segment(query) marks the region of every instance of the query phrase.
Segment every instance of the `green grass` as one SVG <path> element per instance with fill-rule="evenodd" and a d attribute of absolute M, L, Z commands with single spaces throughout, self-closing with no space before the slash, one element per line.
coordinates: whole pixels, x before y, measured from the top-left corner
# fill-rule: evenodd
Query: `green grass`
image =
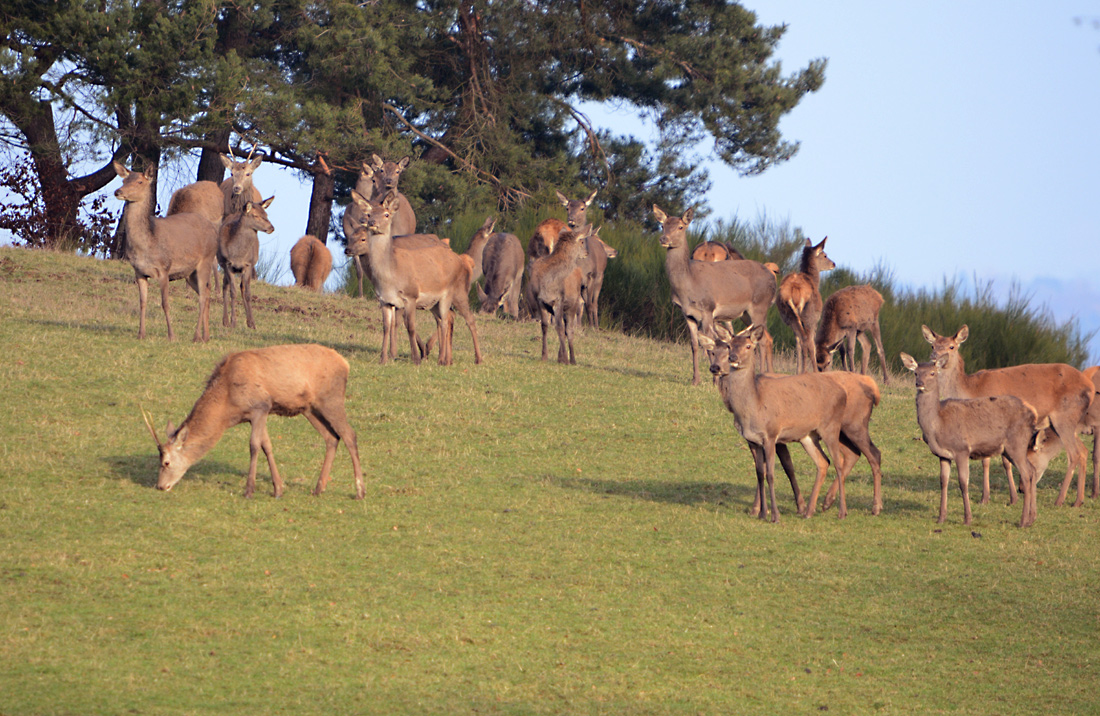
<path fill-rule="evenodd" d="M 1053 507 L 1063 460 L 1043 479 L 1036 527 L 1021 532 L 997 468 L 992 505 L 976 505 L 972 526 L 961 525 L 961 501 L 953 484 L 947 524 L 937 526 L 938 466 L 919 438 L 909 382 L 886 390 L 871 427 L 884 464 L 884 513 L 870 517 L 870 470 L 861 462 L 849 481 L 849 518 L 837 521 L 835 509 L 801 521 L 784 483 L 778 526 L 748 517 L 755 482 L 750 457 L 712 386 L 691 387 L 688 347 L 588 329 L 577 338 L 578 367 L 540 363 L 537 324 L 480 318 L 485 364 L 474 366 L 468 333 L 458 321 L 454 367 L 408 363 L 377 365 L 380 331 L 376 302 L 255 285 L 257 331 L 224 329 L 215 303 L 210 344 L 191 344 L 196 302 L 180 283 L 172 288 L 178 342 L 169 345 L 158 305 L 149 307 L 150 338 L 137 341 L 136 292 L 128 265 L 42 252 L 0 248 L 0 385 L 9 405 L 0 427 L 0 706 L 1 714 L 457 714 L 1098 713 L 1100 513 L 1094 500 L 1079 509 Z M 288 493 L 275 501 L 266 482 L 251 501 L 241 498 L 248 459 L 247 426 L 237 426 L 168 494 L 153 489 L 158 459 L 138 406 L 151 410 L 159 425 L 185 417 L 216 360 L 227 351 L 308 340 L 334 346 L 352 363 L 347 409 L 359 436 L 367 483 L 367 499 L 355 502 L 347 452 L 339 454 L 327 494 L 311 497 L 324 446 L 306 420 L 274 418 L 268 423 Z M 809 460 L 795 456 L 808 490 Z"/>

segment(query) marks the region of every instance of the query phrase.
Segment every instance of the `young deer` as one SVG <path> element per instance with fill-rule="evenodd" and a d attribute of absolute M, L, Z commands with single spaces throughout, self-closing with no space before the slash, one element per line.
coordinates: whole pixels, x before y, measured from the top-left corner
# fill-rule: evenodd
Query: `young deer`
<path fill-rule="evenodd" d="M 332 256 L 327 246 L 316 237 L 308 234 L 301 237 L 292 248 L 290 252 L 290 265 L 296 286 L 303 287 L 313 291 L 320 292 L 332 268 Z"/>
<path fill-rule="evenodd" d="M 405 157 L 397 162 L 386 162 L 376 155 L 372 155 L 373 164 L 362 162 L 355 189 L 362 196 L 370 200 L 381 201 L 388 190 L 392 190 L 398 198 L 398 209 L 393 220 L 393 236 L 411 235 L 415 233 L 417 223 L 414 211 L 405 196 L 396 189 L 400 176 L 410 163 L 410 157 Z M 350 244 L 364 217 L 362 209 L 353 201 L 348 206 L 343 215 L 342 222 L 346 243 Z M 358 295 L 363 297 L 363 278 L 370 268 L 362 266 L 362 256 L 358 254 L 352 256 L 357 274 Z"/>
<path fill-rule="evenodd" d="M 754 325 L 727 339 L 713 340 L 708 333 L 700 336 L 700 344 L 710 353 L 710 370 L 718 379 L 719 391 L 728 410 L 733 413 L 738 430 L 748 443 L 756 465 L 758 517 L 766 519 L 764 484 L 766 480 L 773 522 L 779 519 L 774 486 L 774 463 L 779 443 L 800 442 L 817 467 L 817 474 L 811 496 L 805 507 L 804 518 L 812 515 L 830 463 L 818 445 L 822 440 L 834 458 L 841 506 L 837 517 L 844 517 L 846 501 L 844 481 L 854 462 L 841 459 L 841 432 L 846 412 L 846 392 L 839 384 L 825 376 L 815 373 L 786 376 L 771 374 L 755 374 L 754 355 L 764 332 L 763 325 Z M 871 445 L 858 445 L 864 454 L 871 454 Z"/>
<path fill-rule="evenodd" d="M 583 263 L 587 256 L 588 239 L 594 232 L 589 224 L 581 232 L 564 229 L 555 243 L 554 250 L 548 256 L 537 259 L 529 266 L 530 284 L 540 315 L 542 346 L 541 360 L 548 360 L 547 334 L 549 325 L 553 322 L 559 337 L 558 363 L 576 364 L 573 341 L 575 327 L 581 316 L 583 273 Z"/>
<path fill-rule="evenodd" d="M 211 181 L 199 181 L 185 186 L 174 192 L 170 200 L 167 215 L 192 212 L 203 215 L 217 227 L 225 217 L 242 210 L 246 201 L 261 202 L 261 195 L 253 185 L 252 178 L 254 172 L 262 162 L 262 157 L 238 162 L 225 155 L 218 155 L 222 163 L 231 175 L 219 184 Z"/>
<path fill-rule="evenodd" d="M 597 233 L 592 233 L 586 241 L 587 258 L 582 262 L 582 288 L 583 316 L 591 326 L 598 327 L 598 304 L 608 260 L 618 256 L 617 250 L 608 245 L 599 238 Z M 582 200 L 570 200 L 560 192 L 556 192 L 557 198 L 567 211 L 566 224 L 572 232 L 582 232 L 587 224 L 587 210 L 593 202 L 598 190 L 593 190 L 587 198 Z"/>
<path fill-rule="evenodd" d="M 940 461 L 941 497 L 938 522 L 945 522 L 948 488 L 952 460 L 956 463 L 964 510 L 964 524 L 971 524 L 971 512 L 968 489 L 970 459 L 1005 454 L 1020 471 L 1024 497 L 1020 527 L 1030 526 L 1037 517 L 1036 489 L 1037 475 L 1029 459 L 1029 450 L 1039 429 L 1037 412 L 1032 406 L 1011 394 L 978 398 L 941 400 L 942 379 L 949 375 L 950 356 L 942 355 L 929 362 L 919 363 L 906 353 L 900 353 L 903 365 L 916 374 L 916 406 L 917 420 L 929 449 Z"/>
<path fill-rule="evenodd" d="M 199 297 L 199 314 L 194 341 L 209 341 L 209 283 L 215 267 L 219 231 L 209 220 L 196 213 L 183 213 L 163 218 L 153 216 L 153 178 L 141 172 L 131 172 L 119 163 L 114 161 L 113 168 L 124 184 L 115 191 L 115 196 L 126 203 L 123 217 L 127 241 L 127 257 L 134 269 L 139 293 L 139 338 L 144 338 L 149 278 L 154 280 L 160 285 L 162 310 L 165 316 L 169 341 L 175 338 L 169 314 L 168 286 L 170 281 L 184 278 Z"/>
<path fill-rule="evenodd" d="M 833 352 L 839 349 L 842 355 L 842 363 L 851 372 L 855 372 L 855 347 L 857 338 L 862 349 L 860 373 L 866 375 L 868 371 L 869 347 L 866 334 L 871 333 L 883 373 L 884 384 L 889 385 L 888 372 L 880 331 L 879 313 L 884 301 L 880 293 L 868 284 L 841 288 L 828 297 L 825 301 L 814 342 L 818 371 L 824 371 L 831 365 Z"/>
<path fill-rule="evenodd" d="M 472 336 L 476 363 L 481 363 L 481 353 L 475 321 L 468 300 L 473 261 L 469 256 L 455 254 L 448 246 L 442 244 L 416 249 L 407 249 L 397 244 L 392 235 L 392 220 L 399 203 L 393 194 L 388 194 L 381 201 L 369 201 L 353 189 L 352 198 L 364 213 L 366 240 L 358 239 L 347 246 L 348 255 L 368 255 L 371 280 L 382 307 L 383 317 L 383 342 L 381 363 L 387 363 L 392 342 L 397 309 L 403 309 L 413 362 L 419 364 L 422 350 L 415 332 L 415 309 L 420 308 L 432 309 L 440 339 L 439 363 L 446 366 L 452 364 L 452 307 L 464 318 Z"/>
<path fill-rule="evenodd" d="M 485 246 L 482 257 L 483 270 L 485 278 L 484 289 L 479 285 L 477 289 L 480 303 L 480 312 L 488 314 L 495 313 L 497 308 L 503 306 L 505 313 L 517 319 L 519 314 L 519 303 L 524 265 L 524 250 L 518 237 L 513 234 L 496 232 L 492 234 Z"/>
<path fill-rule="evenodd" d="M 978 371 L 967 375 L 959 347 L 969 336 L 968 326 L 964 325 L 952 336 L 940 336 L 926 326 L 922 326 L 922 334 L 932 346 L 930 360 L 947 359 L 940 380 L 943 398 L 975 398 L 1002 395 L 1012 395 L 1026 402 L 1036 410 L 1040 419 L 1049 418 L 1050 426 L 1066 448 L 1068 465 L 1056 505 L 1064 503 L 1075 470 L 1080 469 L 1076 507 L 1083 504 L 1087 452 L 1078 435 L 1095 392 L 1094 384 L 1078 370 L 1066 364 L 1030 364 Z M 988 472 L 988 458 L 983 458 L 983 503 L 989 500 Z M 1014 489 L 1010 489 L 1011 500 L 1015 498 Z"/>
<path fill-rule="evenodd" d="M 663 227 L 660 242 L 666 249 L 666 269 L 671 286 L 672 302 L 681 308 L 687 323 L 691 341 L 693 367 L 692 384 L 699 385 L 699 334 L 711 335 L 716 321 L 731 321 L 740 317 L 749 325 L 765 325 L 768 307 L 773 303 L 776 292 L 775 274 L 759 263 L 751 260 L 711 262 L 691 261 L 686 232 L 694 213 L 690 207 L 682 217 L 669 216 L 654 204 L 654 214 Z M 763 349 L 771 342 L 766 330 L 759 344 L 762 354 L 761 363 L 771 370 L 771 353 Z"/>
<path fill-rule="evenodd" d="M 814 337 L 822 310 L 822 300 L 820 292 L 820 272 L 835 268 L 835 264 L 824 252 L 827 237 L 815 246 L 806 238 L 801 258 L 800 271 L 785 276 L 779 284 L 776 305 L 781 319 L 795 332 L 798 373 L 815 372 L 817 367 L 814 345 Z"/>
<path fill-rule="evenodd" d="M 242 210 L 226 217 L 220 229 L 217 254 L 218 261 L 222 271 L 223 326 L 236 327 L 234 274 L 239 276 L 240 288 L 248 328 L 256 329 L 252 312 L 251 283 L 255 276 L 255 267 L 259 257 L 258 230 L 271 234 L 274 228 L 265 212 L 273 200 L 273 196 L 258 204 L 247 201 Z"/>
<path fill-rule="evenodd" d="M 251 423 L 249 471 L 244 496 L 251 497 L 254 491 L 259 450 L 263 450 L 269 466 L 275 497 L 283 495 L 284 485 L 276 466 L 266 423 L 269 414 L 284 416 L 304 415 L 323 437 L 326 448 L 320 476 L 312 494 L 319 495 L 326 489 L 338 444 L 343 440 L 350 454 L 354 472 L 357 499 L 365 495 L 355 432 L 349 424 L 345 409 L 345 398 L 349 369 L 347 361 L 334 350 L 314 343 L 274 346 L 228 354 L 216 365 L 194 407 L 177 430 L 168 422 L 166 443 L 161 442 L 147 414 L 142 414 L 161 454 L 157 489 L 169 490 L 180 481 L 189 468 L 217 444 L 226 429 L 243 422 Z"/>

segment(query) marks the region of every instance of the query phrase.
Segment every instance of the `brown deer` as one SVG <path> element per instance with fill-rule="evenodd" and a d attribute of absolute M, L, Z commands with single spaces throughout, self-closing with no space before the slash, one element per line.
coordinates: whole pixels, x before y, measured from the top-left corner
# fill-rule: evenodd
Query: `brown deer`
<path fill-rule="evenodd" d="M 824 442 L 835 462 L 841 506 L 837 517 L 846 516 L 845 478 L 855 461 L 841 460 L 841 432 L 846 410 L 846 391 L 836 382 L 816 373 L 785 376 L 755 373 L 754 356 L 764 332 L 762 325 L 754 324 L 727 340 L 716 330 L 717 341 L 708 332 L 700 336 L 700 344 L 709 352 L 711 373 L 717 377 L 719 391 L 728 410 L 733 413 L 738 430 L 748 443 L 756 467 L 758 516 L 766 520 L 765 481 L 773 522 L 778 522 L 779 516 L 774 487 L 774 467 L 778 443 L 800 442 L 817 467 L 817 474 L 810 500 L 805 504 L 804 517 L 811 517 L 830 463 L 818 445 Z M 872 454 L 871 446 L 867 443 L 858 446 L 865 456 Z M 792 489 L 798 490 L 792 478 Z"/>
<path fill-rule="evenodd" d="M 765 325 L 768 307 L 773 303 L 776 292 L 775 274 L 759 263 L 751 260 L 712 262 L 691 261 L 686 232 L 694 213 L 690 207 L 682 217 L 669 216 L 654 204 L 653 213 L 663 226 L 660 242 L 666 249 L 666 269 L 671 287 L 672 302 L 681 308 L 687 323 L 691 342 L 693 367 L 692 384 L 699 385 L 699 334 L 711 335 L 715 322 L 741 318 L 749 325 Z M 771 355 L 763 349 L 767 342 L 766 338 L 753 344 L 760 346 L 762 356 L 761 363 L 771 370 Z"/>
<path fill-rule="evenodd" d="M 581 317 L 583 275 L 589 237 L 593 232 L 591 225 L 587 225 L 582 232 L 564 229 L 555 243 L 554 250 L 547 256 L 536 259 L 529 267 L 531 289 L 540 313 L 542 348 L 541 360 L 548 360 L 547 332 L 552 321 L 559 336 L 558 363 L 576 364 L 573 340 L 575 328 Z"/>
<path fill-rule="evenodd" d="M 583 260 L 582 271 L 582 285 L 583 317 L 592 327 L 598 327 L 598 304 L 608 260 L 618 257 L 618 252 L 599 238 L 598 233 L 591 233 L 586 241 L 587 258 Z M 582 232 L 587 225 L 587 210 L 594 200 L 598 190 L 593 190 L 587 198 L 582 200 L 570 200 L 559 191 L 555 193 L 559 201 L 567 211 L 567 225 L 572 232 Z"/>
<path fill-rule="evenodd" d="M 779 284 L 776 304 L 780 317 L 794 333 L 796 341 L 797 363 L 797 373 L 815 372 L 817 367 L 814 345 L 814 339 L 823 304 L 820 292 L 820 272 L 835 268 L 835 264 L 825 253 L 826 237 L 816 246 L 807 238 L 801 256 L 800 271 L 785 276 Z"/>
<path fill-rule="evenodd" d="M 118 162 L 113 162 L 114 171 L 123 179 L 123 185 L 115 191 L 115 197 L 125 202 L 123 219 L 127 238 L 127 257 L 134 269 L 139 293 L 139 339 L 144 337 L 149 278 L 154 280 L 160 285 L 162 309 L 166 319 L 168 339 L 173 341 L 175 337 L 169 314 L 168 286 L 170 281 L 184 278 L 199 297 L 199 315 L 194 337 L 195 341 L 209 341 L 209 283 L 215 267 L 219 231 L 209 220 L 196 213 L 183 213 L 163 218 L 153 216 L 153 177 L 141 172 L 131 172 Z"/>
<path fill-rule="evenodd" d="M 940 461 L 941 496 L 938 523 L 945 522 L 948 489 L 952 460 L 956 463 L 958 478 L 964 509 L 964 524 L 970 524 L 972 517 L 968 489 L 970 459 L 1005 454 L 1020 471 L 1024 497 L 1020 528 L 1033 524 L 1037 516 L 1036 485 L 1038 477 L 1028 455 L 1040 427 L 1040 420 L 1035 408 L 1017 397 L 1005 394 L 976 398 L 941 400 L 942 386 L 951 373 L 949 355 L 943 353 L 930 362 L 920 363 L 906 353 L 900 353 L 903 365 L 916 374 L 916 406 L 917 420 L 929 449 Z"/>
<path fill-rule="evenodd" d="M 732 246 L 726 242 L 713 241 L 708 239 L 696 246 L 693 250 L 690 258 L 695 261 L 699 261 L 716 262 L 730 260 L 744 260 L 745 257 Z"/>
<path fill-rule="evenodd" d="M 406 156 L 397 162 L 386 162 L 376 155 L 372 155 L 372 163 L 362 162 L 355 189 L 362 196 L 368 199 L 381 201 L 387 191 L 393 190 L 398 198 L 398 210 L 393 220 L 393 235 L 398 236 L 415 234 L 417 223 L 415 213 L 404 194 L 396 190 L 400 176 L 410 163 L 410 158 Z M 345 211 L 342 220 L 342 224 L 347 244 L 351 242 L 363 219 L 362 209 L 353 201 Z M 369 268 L 362 266 L 362 255 L 353 255 L 353 260 L 357 275 L 358 295 L 363 297 L 363 278 Z"/>
<path fill-rule="evenodd" d="M 223 325 L 236 328 L 234 275 L 239 276 L 240 288 L 248 328 L 256 329 L 252 311 L 251 283 L 255 276 L 255 267 L 259 257 L 258 230 L 271 234 L 274 229 L 266 212 L 274 198 L 273 196 L 260 203 L 245 202 L 243 209 L 227 216 L 223 222 L 219 231 L 217 258 L 222 270 Z"/>
<path fill-rule="evenodd" d="M 519 315 L 519 304 L 524 266 L 524 250 L 518 237 L 513 234 L 496 232 L 491 235 L 484 248 L 482 260 L 485 279 L 483 288 L 478 285 L 478 295 L 480 303 L 480 312 L 488 314 L 495 313 L 498 307 L 503 306 L 505 313 L 517 319 Z"/>
<path fill-rule="evenodd" d="M 332 256 L 327 246 L 316 237 L 308 234 L 298 240 L 290 251 L 290 261 L 291 271 L 295 279 L 295 285 L 317 292 L 321 291 L 332 267 Z"/>
<path fill-rule="evenodd" d="M 1080 469 L 1076 506 L 1083 505 L 1085 472 L 1087 465 L 1087 453 L 1078 435 L 1095 392 L 1094 384 L 1078 370 L 1064 363 L 1030 364 L 981 371 L 967 375 L 959 347 L 969 336 L 968 326 L 962 326 L 954 336 L 941 336 L 922 324 L 922 334 L 932 346 L 930 360 L 936 361 L 945 355 L 947 359 L 940 376 L 941 393 L 944 398 L 976 398 L 1003 395 L 1012 395 L 1026 402 L 1036 410 L 1040 421 L 1049 418 L 1050 426 L 1066 447 L 1068 466 L 1056 505 L 1064 503 L 1075 469 Z M 983 501 L 988 500 L 988 483 L 985 476 L 988 458 L 983 459 Z"/>
<path fill-rule="evenodd" d="M 823 371 L 831 365 L 833 352 L 839 349 L 842 355 L 842 364 L 851 372 L 855 372 L 855 347 L 857 339 L 861 347 L 861 374 L 867 375 L 869 359 L 869 347 L 866 334 L 871 333 L 883 373 L 884 384 L 889 385 L 888 371 L 882 342 L 879 315 L 884 300 L 880 293 L 869 285 L 857 285 L 840 289 L 829 296 L 825 301 L 814 342 L 818 370 Z"/>
<path fill-rule="evenodd" d="M 250 201 L 258 204 L 262 200 L 260 193 L 253 185 L 253 174 L 262 162 L 263 156 L 238 162 L 226 155 L 218 155 L 222 163 L 231 175 L 220 183 L 208 181 L 199 181 L 185 186 L 174 192 L 170 200 L 167 215 L 192 212 L 202 214 L 215 225 L 219 226 L 224 218 L 243 209 L 245 202 Z"/>
<path fill-rule="evenodd" d="M 396 196 L 391 193 L 379 201 L 369 201 L 353 189 L 352 198 L 364 213 L 365 239 L 353 241 L 347 248 L 348 255 L 368 255 L 371 280 L 382 307 L 383 317 L 383 342 L 381 363 L 387 363 L 392 342 L 397 309 L 403 309 L 413 362 L 419 365 L 422 350 L 415 331 L 415 309 L 420 308 L 432 309 L 440 341 L 439 365 L 450 365 L 452 361 L 452 307 L 464 318 L 472 336 L 476 364 L 482 361 L 475 320 L 467 300 L 474 261 L 468 256 L 455 254 L 449 247 L 441 244 L 412 250 L 396 245 L 392 235 L 392 220 L 398 207 Z"/>
<path fill-rule="evenodd" d="M 145 421 L 157 444 L 161 459 L 156 488 L 168 491 L 181 480 L 189 468 L 217 444 L 226 429 L 243 422 L 251 423 L 249 471 L 244 496 L 251 497 L 254 491 L 259 450 L 263 450 L 269 466 L 275 497 L 283 495 L 284 484 L 277 469 L 266 423 L 270 414 L 285 416 L 304 415 L 324 439 L 326 448 L 320 476 L 312 494 L 319 495 L 326 489 L 338 444 L 343 440 L 351 456 L 358 500 L 365 495 L 355 432 L 349 424 L 345 409 L 345 396 L 350 366 L 340 353 L 314 343 L 273 346 L 228 354 L 216 365 L 194 407 L 177 430 L 168 422 L 166 443 L 161 442 L 148 415 L 143 413 Z"/>

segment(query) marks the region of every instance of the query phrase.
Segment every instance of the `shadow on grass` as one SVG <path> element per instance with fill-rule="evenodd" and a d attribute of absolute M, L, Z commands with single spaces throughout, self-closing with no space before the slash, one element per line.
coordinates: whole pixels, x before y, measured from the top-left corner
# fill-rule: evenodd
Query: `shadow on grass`
<path fill-rule="evenodd" d="M 107 465 L 112 475 L 120 479 L 126 479 L 140 486 L 154 488 L 157 480 L 158 460 L 154 450 L 149 454 L 114 456 L 104 456 L 99 459 Z M 223 462 L 204 460 L 190 467 L 183 480 L 200 480 L 215 481 L 222 484 L 227 483 L 224 476 L 240 474 L 242 489 L 247 475 L 247 470 L 242 471 L 238 468 Z M 260 479 L 258 474 L 257 479 L 258 484 Z"/>
<path fill-rule="evenodd" d="M 21 319 L 26 323 L 46 327 L 59 328 L 67 330 L 76 329 L 93 333 L 116 335 L 133 335 L 136 339 L 137 329 L 137 322 L 132 326 L 124 326 L 116 324 L 101 323 L 97 324 L 75 323 L 67 321 L 54 321 L 35 319 Z"/>

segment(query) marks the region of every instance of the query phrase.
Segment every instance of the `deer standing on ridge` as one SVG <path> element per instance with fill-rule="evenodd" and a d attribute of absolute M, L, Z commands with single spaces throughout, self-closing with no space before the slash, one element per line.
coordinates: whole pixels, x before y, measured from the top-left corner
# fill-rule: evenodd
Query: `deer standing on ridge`
<path fill-rule="evenodd" d="M 699 334 L 712 335 L 715 322 L 742 318 L 746 324 L 765 326 L 768 308 L 774 301 L 776 287 L 775 274 L 758 262 L 749 260 L 710 262 L 691 261 L 686 232 L 695 212 L 690 207 L 682 217 L 669 216 L 654 204 L 654 215 L 662 225 L 661 245 L 666 248 L 666 270 L 671 287 L 672 302 L 682 309 L 690 334 L 693 366 L 692 385 L 699 385 Z M 771 368 L 771 354 L 765 350 L 767 332 L 755 344 L 760 348 L 762 364 Z"/>
<path fill-rule="evenodd" d="M 240 288 L 248 328 L 256 329 L 252 311 L 251 283 L 255 276 L 255 267 L 259 257 L 258 230 L 271 234 L 274 229 L 266 212 L 274 198 L 273 196 L 258 204 L 248 201 L 242 210 L 229 215 L 224 220 L 219 231 L 217 258 L 222 270 L 223 325 L 236 328 L 234 275 L 239 276 Z"/>
<path fill-rule="evenodd" d="M 123 185 L 115 191 L 115 197 L 125 202 L 123 219 L 127 241 L 127 257 L 134 269 L 139 293 L 139 339 L 144 338 L 149 279 L 153 279 L 159 284 L 169 341 L 175 337 L 170 318 L 168 293 L 170 281 L 184 278 L 199 297 L 198 322 L 194 336 L 195 341 L 209 341 L 210 279 L 214 272 L 218 242 L 218 228 L 199 213 L 183 213 L 163 218 L 153 216 L 153 178 L 142 172 L 132 172 L 116 161 L 112 163 L 115 173 L 123 179 Z"/>
<path fill-rule="evenodd" d="M 168 422 L 166 441 L 162 443 L 148 415 L 143 412 L 145 421 L 157 444 L 160 460 L 157 489 L 168 491 L 181 480 L 189 468 L 217 444 L 226 429 L 243 422 L 251 423 L 249 471 L 244 496 L 251 497 L 254 492 L 259 451 L 263 451 L 267 459 L 276 498 L 283 494 L 284 484 L 275 464 L 272 445 L 266 424 L 269 414 L 285 416 L 304 415 L 324 439 L 326 448 L 320 476 L 312 494 L 319 495 L 326 489 L 338 444 L 342 439 L 351 456 L 358 500 L 365 496 L 356 435 L 346 418 L 345 399 L 350 364 L 334 350 L 313 343 L 274 346 L 228 354 L 216 365 L 201 396 L 178 429 Z"/>
<path fill-rule="evenodd" d="M 816 372 L 817 367 L 814 338 L 822 311 L 822 300 L 820 292 L 820 272 L 835 268 L 835 263 L 824 253 L 826 238 L 816 245 L 806 238 L 801 257 L 800 270 L 784 277 L 779 285 L 776 304 L 780 317 L 793 331 L 796 339 L 797 373 Z"/>

